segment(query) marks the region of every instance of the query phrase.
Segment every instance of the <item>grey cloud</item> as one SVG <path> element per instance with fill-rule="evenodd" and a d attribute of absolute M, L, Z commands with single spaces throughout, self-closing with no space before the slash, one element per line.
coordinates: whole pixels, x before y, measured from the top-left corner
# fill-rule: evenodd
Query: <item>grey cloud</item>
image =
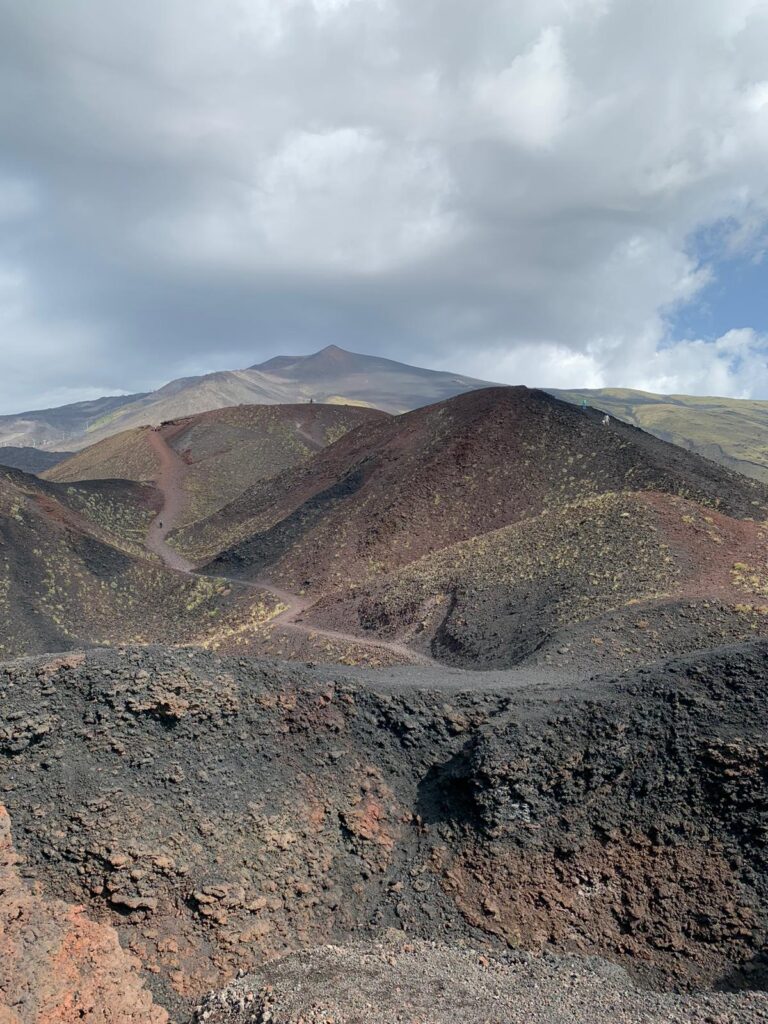
<path fill-rule="evenodd" d="M 694 347 L 667 336 L 669 311 L 696 296 L 708 274 L 689 250 L 692 233 L 725 217 L 754 229 L 744 234 L 754 246 L 768 209 L 768 90 L 762 78 L 768 16 L 761 0 L 651 0 L 487 0 L 483 3 L 391 0 L 181 0 L 134 4 L 0 0 L 0 407 L 31 406 L 41 394 L 145 389 L 178 374 L 255 362 L 279 351 L 309 351 L 329 343 L 512 381 L 712 389 L 768 394 L 762 338 Z"/>

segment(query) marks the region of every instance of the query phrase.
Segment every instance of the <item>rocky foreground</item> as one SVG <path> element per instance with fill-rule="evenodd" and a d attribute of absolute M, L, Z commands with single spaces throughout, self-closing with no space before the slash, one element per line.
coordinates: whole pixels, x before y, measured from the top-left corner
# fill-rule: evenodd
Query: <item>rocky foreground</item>
<path fill-rule="evenodd" d="M 141 647 L 15 661 L 0 667 L 0 797 L 10 813 L 25 875 L 23 891 L 6 852 L 2 889 L 0 993 L 14 1022 L 98 1018 L 96 994 L 87 1008 L 53 992 L 50 1014 L 35 1003 L 41 978 L 62 979 L 61 965 L 114 963 L 118 989 L 135 994 L 136 1012 L 154 1020 L 149 997 L 175 1020 L 186 1021 L 211 991 L 224 991 L 240 971 L 257 975 L 199 1011 L 263 1021 L 584 1021 L 760 1021 L 766 1016 L 764 947 L 768 936 L 768 643 L 758 642 L 710 651 L 621 675 L 567 682 L 552 674 L 509 673 L 475 674 L 415 668 L 382 673 L 218 657 L 206 652 Z M 19 924 L 20 897 L 57 925 Z M 476 1018 L 448 1014 L 477 992 Z M 687 996 L 696 989 L 738 991 L 738 996 Z M 374 946 L 385 934 L 398 938 L 394 950 Z M 528 950 L 533 958 L 509 956 L 509 948 Z M 121 1019 L 110 995 L 110 1019 Z"/>
<path fill-rule="evenodd" d="M 620 967 L 599 959 L 511 953 L 500 955 L 409 939 L 393 929 L 381 943 L 321 947 L 285 956 L 209 995 L 194 1009 L 193 1024 L 433 1024 L 601 1024 L 749 1024 L 768 1019 L 768 995 L 763 993 L 676 995 L 641 990 Z M 8 813 L 0 806 L 0 1023 L 14 1024 L 168 1024 L 168 1013 L 153 1001 L 141 978 L 139 959 L 123 951 L 113 928 L 88 919 L 84 909 L 45 898 L 20 873 L 20 860 L 13 847 Z"/>

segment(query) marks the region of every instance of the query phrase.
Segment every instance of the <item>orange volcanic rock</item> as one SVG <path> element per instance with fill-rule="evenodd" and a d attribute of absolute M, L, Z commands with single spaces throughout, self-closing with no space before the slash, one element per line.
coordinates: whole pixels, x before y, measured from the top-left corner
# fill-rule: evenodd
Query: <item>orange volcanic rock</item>
<path fill-rule="evenodd" d="M 13 847 L 9 817 L 4 807 L 0 806 L 0 1024 L 68 1024 L 78 1022 L 121 1024 L 166 1024 L 168 1014 L 153 1002 L 142 981 L 137 960 L 122 950 L 114 928 L 88 920 L 83 907 L 69 905 L 57 900 L 47 900 L 24 884 L 17 870 L 19 859 Z"/>

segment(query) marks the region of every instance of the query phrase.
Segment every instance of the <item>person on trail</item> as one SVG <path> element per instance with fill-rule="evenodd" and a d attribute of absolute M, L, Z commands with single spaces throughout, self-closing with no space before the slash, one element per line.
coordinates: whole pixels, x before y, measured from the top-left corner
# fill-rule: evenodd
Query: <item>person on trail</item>
<path fill-rule="evenodd" d="M 602 424 L 605 426 L 609 425 L 610 421 L 610 416 L 607 414 L 605 414 L 602 419 Z"/>
<path fill-rule="evenodd" d="M 163 526 L 163 525 L 162 521 L 159 521 L 158 525 L 161 530 Z"/>
<path fill-rule="evenodd" d="M 581 403 L 581 407 L 582 411 L 585 411 L 588 407 L 586 398 L 582 398 Z"/>

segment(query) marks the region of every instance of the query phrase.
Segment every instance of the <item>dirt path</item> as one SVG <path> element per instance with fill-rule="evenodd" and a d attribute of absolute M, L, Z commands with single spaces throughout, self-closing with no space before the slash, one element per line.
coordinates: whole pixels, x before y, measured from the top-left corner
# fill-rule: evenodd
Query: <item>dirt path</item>
<path fill-rule="evenodd" d="M 160 512 L 150 525 L 145 542 L 147 548 L 158 556 L 170 568 L 187 573 L 191 572 L 193 566 L 189 561 L 167 544 L 166 540 L 186 502 L 183 483 L 187 468 L 183 460 L 169 445 L 167 436 L 168 428 L 149 429 L 148 439 L 150 446 L 158 458 L 160 467 L 155 482 L 163 497 L 163 505 Z"/>
<path fill-rule="evenodd" d="M 168 426 L 149 430 L 149 443 L 159 461 L 159 470 L 154 482 L 164 498 L 161 511 L 150 525 L 145 542 L 147 549 L 157 555 L 170 569 L 190 574 L 195 566 L 167 543 L 166 539 L 183 509 L 186 501 L 183 483 L 187 470 L 186 464 L 169 443 L 178 428 Z M 413 651 L 403 644 L 360 637 L 350 633 L 326 629 L 301 621 L 300 617 L 317 602 L 275 586 L 267 580 L 248 581 L 230 577 L 219 577 L 234 585 L 253 589 L 278 599 L 286 607 L 270 621 L 271 625 L 309 635 L 316 635 L 347 644 L 374 650 L 386 650 L 412 664 L 435 665 L 433 659 Z"/>
<path fill-rule="evenodd" d="M 393 641 L 375 640 L 350 633 L 328 629 L 301 621 L 300 616 L 311 609 L 319 599 L 311 600 L 277 587 L 268 580 L 257 580 L 252 585 L 268 592 L 286 605 L 286 609 L 271 620 L 273 624 L 280 624 L 281 628 L 294 630 L 307 634 L 314 634 L 345 643 L 375 649 L 388 651 L 414 664 L 436 666 L 436 662 L 427 656 L 414 651 L 403 644 Z"/>
<path fill-rule="evenodd" d="M 318 451 L 323 449 L 324 445 L 305 430 L 299 421 L 295 421 L 295 426 L 297 434 L 305 440 L 311 446 L 314 451 Z"/>

